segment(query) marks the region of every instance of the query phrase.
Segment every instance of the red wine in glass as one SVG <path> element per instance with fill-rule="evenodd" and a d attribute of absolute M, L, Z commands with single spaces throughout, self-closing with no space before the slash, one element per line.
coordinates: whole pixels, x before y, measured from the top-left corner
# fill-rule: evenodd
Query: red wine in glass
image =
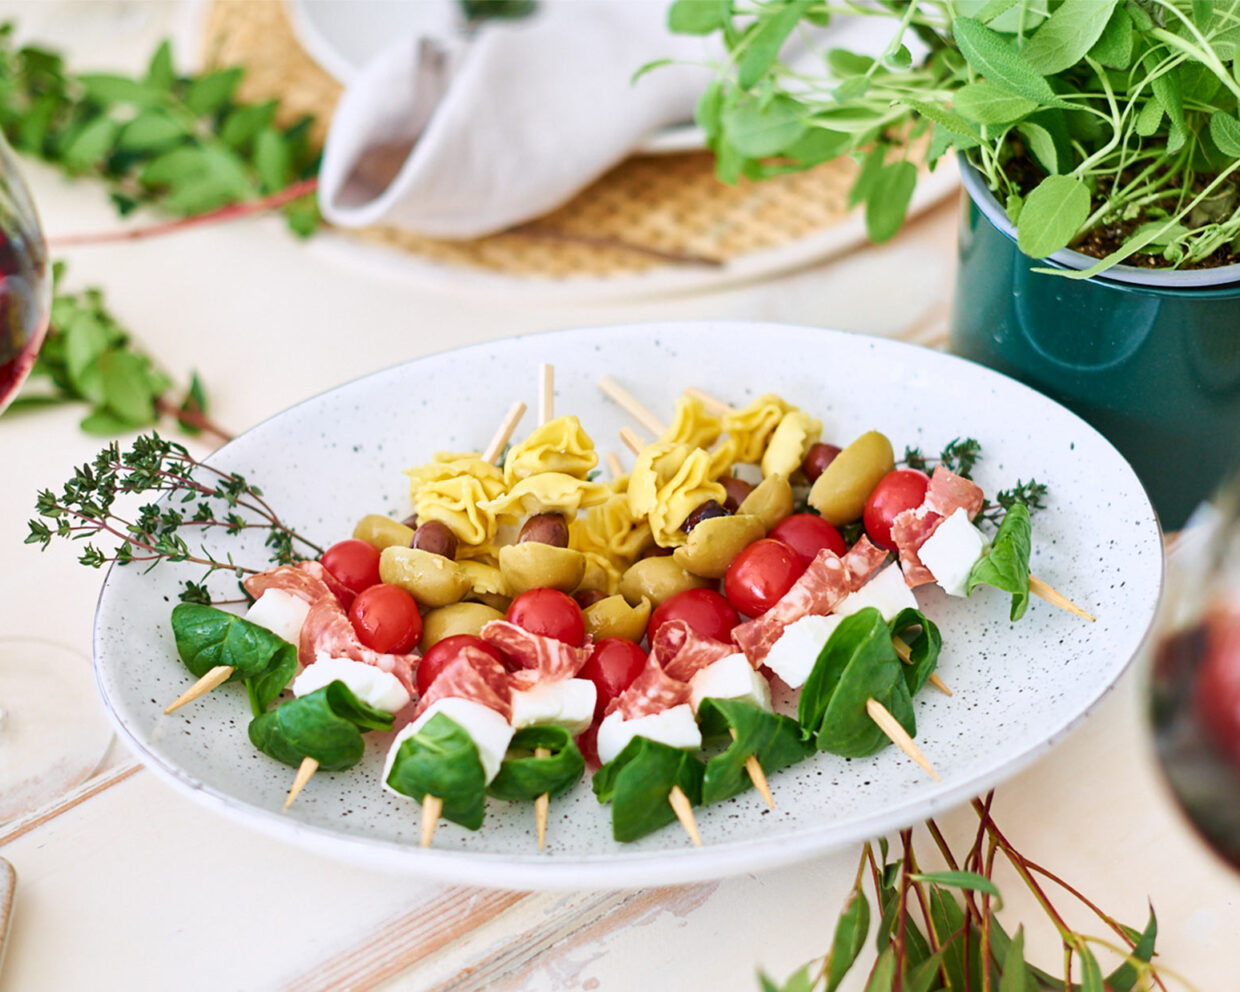
<path fill-rule="evenodd" d="M 38 218 L 11 151 L 0 137 L 0 413 L 8 406 L 29 373 L 46 334 L 50 311 L 51 281 L 46 247 Z"/>

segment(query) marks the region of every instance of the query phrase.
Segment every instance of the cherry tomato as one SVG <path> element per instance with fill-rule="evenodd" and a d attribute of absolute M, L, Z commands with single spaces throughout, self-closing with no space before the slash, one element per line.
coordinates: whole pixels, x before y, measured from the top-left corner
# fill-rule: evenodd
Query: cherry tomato
<path fill-rule="evenodd" d="M 667 599 L 655 609 L 648 624 L 647 633 L 648 641 L 652 643 L 659 628 L 670 620 L 683 620 L 698 634 L 727 642 L 731 631 L 740 621 L 736 611 L 724 596 L 714 590 L 705 588 L 694 588 L 677 593 Z"/>
<path fill-rule="evenodd" d="M 355 598 L 349 611 L 349 617 L 361 643 L 370 649 L 383 653 L 406 654 L 416 646 L 422 635 L 422 618 L 412 597 L 402 589 L 394 585 L 376 584 L 364 590 Z"/>
<path fill-rule="evenodd" d="M 538 588 L 524 592 L 513 599 L 506 613 L 506 619 L 532 633 L 552 637 L 578 647 L 584 644 L 586 634 L 584 620 L 581 610 L 573 598 L 562 592 L 551 588 Z"/>
<path fill-rule="evenodd" d="M 425 695 L 435 680 L 444 669 L 459 656 L 463 647 L 473 647 L 490 655 L 502 664 L 506 663 L 503 655 L 494 647 L 480 638 L 470 634 L 458 634 L 441 639 L 426 651 L 417 666 L 416 675 L 416 685 L 419 695 Z"/>
<path fill-rule="evenodd" d="M 647 655 L 637 644 L 624 638 L 602 638 L 594 644 L 591 655 L 576 677 L 591 680 L 595 684 L 597 691 L 595 714 L 596 721 L 601 717 L 608 703 L 623 692 L 634 680 L 646 664 Z"/>
<path fill-rule="evenodd" d="M 346 539 L 331 546 L 322 555 L 320 561 L 326 570 L 352 593 L 357 594 L 370 587 L 380 583 L 379 567 L 380 553 L 373 545 L 359 539 Z"/>
<path fill-rule="evenodd" d="M 1194 715 L 1214 745 L 1236 768 L 1240 768 L 1240 617 L 1228 614 L 1218 614 L 1213 617 L 1206 629 L 1202 647 L 1204 651 L 1193 688 Z"/>
<path fill-rule="evenodd" d="M 809 565 L 820 550 L 826 547 L 837 555 L 845 555 L 847 548 L 846 543 L 836 528 L 820 516 L 810 513 L 798 513 L 787 517 L 772 529 L 768 536 L 789 546 L 796 552 L 805 566 Z"/>
<path fill-rule="evenodd" d="M 754 542 L 741 551 L 729 566 L 724 579 L 724 591 L 729 601 L 737 610 L 751 617 L 759 616 L 771 607 L 790 589 L 806 568 L 797 552 L 782 542 L 768 537 Z"/>
<path fill-rule="evenodd" d="M 930 477 L 916 469 L 902 468 L 891 471 L 880 480 L 867 499 L 863 511 L 863 522 L 865 530 L 874 544 L 881 548 L 893 551 L 897 550 L 891 535 L 892 522 L 897 515 L 905 510 L 920 506 L 924 500 Z"/>

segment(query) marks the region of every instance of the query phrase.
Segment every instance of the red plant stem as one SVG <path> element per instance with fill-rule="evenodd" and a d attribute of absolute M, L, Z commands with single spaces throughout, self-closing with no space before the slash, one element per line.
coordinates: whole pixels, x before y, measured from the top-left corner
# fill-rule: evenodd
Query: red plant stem
<path fill-rule="evenodd" d="M 169 221 L 119 230 L 48 238 L 49 247 L 57 249 L 143 239 L 190 229 L 207 224 L 233 220 L 277 209 L 293 201 L 314 193 L 318 187 L 318 177 L 314 177 L 292 184 L 284 189 L 260 198 L 233 203 L 213 210 Z"/>
<path fill-rule="evenodd" d="M 155 403 L 157 412 L 165 416 L 171 417 L 197 428 L 203 432 L 217 437 L 221 442 L 226 443 L 234 439 L 233 435 L 219 427 L 205 416 L 200 410 L 192 409 L 183 409 L 161 396 L 156 398 Z"/>
<path fill-rule="evenodd" d="M 897 910 L 898 924 L 895 945 L 895 956 L 896 966 L 893 978 L 892 992 L 903 992 L 905 961 L 906 924 L 908 891 L 910 883 L 909 876 L 911 870 L 911 849 L 912 843 L 911 830 L 906 829 L 899 832 L 903 851 L 903 863 L 901 877 L 901 885 Z"/>

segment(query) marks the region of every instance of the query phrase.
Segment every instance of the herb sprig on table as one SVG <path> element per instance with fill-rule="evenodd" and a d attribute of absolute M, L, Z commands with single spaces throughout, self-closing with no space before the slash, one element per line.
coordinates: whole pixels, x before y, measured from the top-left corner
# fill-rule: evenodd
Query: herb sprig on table
<path fill-rule="evenodd" d="M 203 546 L 200 536 L 210 527 L 234 535 L 246 530 L 267 531 L 264 543 L 272 563 L 287 564 L 302 560 L 301 548 L 320 556 L 323 550 L 283 522 L 265 500 L 262 491 L 239 474 L 221 471 L 197 459 L 183 446 L 153 433 L 139 436 L 124 452 L 116 441 L 101 451 L 92 462 L 78 468 L 59 494 L 47 489 L 37 494 L 36 508 L 40 518 L 30 520 L 26 544 L 38 544 L 45 551 L 54 538 L 87 542 L 78 561 L 95 569 L 113 561 L 121 564 L 142 563 L 151 568 L 162 562 L 191 562 L 205 569 L 199 581 L 186 580 L 180 598 L 185 602 L 211 603 L 205 580 L 218 571 L 241 577 L 258 571 L 235 563 L 230 555 L 219 558 Z M 140 505 L 131 514 L 129 507 L 137 496 L 171 497 L 163 507 L 154 502 Z M 114 542 L 108 549 L 91 542 L 92 537 Z"/>

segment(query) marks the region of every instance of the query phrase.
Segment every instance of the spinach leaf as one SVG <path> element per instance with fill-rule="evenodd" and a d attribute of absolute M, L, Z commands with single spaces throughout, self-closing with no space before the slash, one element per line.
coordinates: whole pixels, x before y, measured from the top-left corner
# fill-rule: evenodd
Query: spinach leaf
<path fill-rule="evenodd" d="M 359 761 L 364 751 L 361 731 L 373 729 L 391 730 L 393 719 L 391 715 L 375 709 L 359 699 L 344 682 L 337 680 L 309 694 L 287 701 L 278 707 L 255 718 L 249 725 L 249 739 L 260 750 L 279 761 L 295 767 L 307 756 L 317 760 L 321 769 L 332 771 L 351 767 Z"/>
<path fill-rule="evenodd" d="M 753 786 L 745 768 L 745 762 L 751 756 L 756 757 L 763 769 L 768 774 L 803 760 L 814 753 L 814 747 L 805 737 L 798 723 L 788 717 L 763 710 L 749 702 L 708 698 L 702 701 L 698 713 L 703 735 L 712 736 L 734 730 L 736 735 L 725 750 L 706 761 L 701 800 L 706 804 L 720 801 L 741 793 Z"/>
<path fill-rule="evenodd" d="M 821 650 L 809 677 L 803 687 L 798 703 L 798 722 L 809 735 L 816 735 L 830 702 L 838 687 L 845 671 L 857 656 L 861 656 L 862 667 L 875 663 L 881 658 L 894 653 L 888 627 L 877 609 L 867 608 L 843 619 Z"/>
<path fill-rule="evenodd" d="M 613 838 L 621 843 L 636 840 L 677 819 L 668 799 L 673 786 L 679 786 L 693 804 L 701 804 L 704 765 L 686 751 L 641 737 L 634 737 L 613 761 L 599 769 L 593 780 L 593 789 L 600 802 L 612 802 Z"/>
<path fill-rule="evenodd" d="M 171 620 L 178 654 L 191 673 L 200 678 L 215 666 L 231 666 L 234 670 L 228 681 L 247 681 L 256 716 L 266 711 L 292 678 L 297 666 L 297 648 L 266 629 L 233 614 L 205 605 L 183 603 L 173 608 Z"/>
<path fill-rule="evenodd" d="M 570 733 L 565 727 L 549 725 L 528 727 L 517 732 L 510 743 L 509 752 L 502 763 L 499 772 L 488 788 L 488 793 L 497 798 L 510 801 L 532 801 L 544 793 L 554 797 L 566 791 L 581 778 L 585 768 L 585 762 Z M 551 753 L 547 756 L 539 757 L 534 754 L 536 748 L 545 748 Z"/>
<path fill-rule="evenodd" d="M 990 551 L 974 564 L 966 584 L 966 594 L 970 594 L 976 586 L 983 584 L 995 587 L 1012 595 L 1010 618 L 1014 622 L 1025 614 L 1029 599 L 1029 561 L 1031 550 L 1031 526 L 1029 510 L 1024 504 L 1014 503 L 1007 511 L 992 544 Z"/>
<path fill-rule="evenodd" d="M 415 733 L 401 743 L 387 777 L 387 783 L 391 788 L 420 802 L 429 794 L 443 799 L 442 816 L 471 830 L 477 830 L 482 824 L 485 810 L 485 774 L 476 746 L 465 730 L 443 713 L 437 713 Z"/>
<path fill-rule="evenodd" d="M 937 626 L 920 611 L 914 608 L 904 608 L 893 620 L 890 625 L 891 636 L 903 639 L 910 647 L 910 659 L 903 669 L 910 696 L 915 696 L 935 669 L 942 645 L 941 636 Z M 907 631 L 920 628 L 918 635 L 912 640 L 904 636 Z"/>

